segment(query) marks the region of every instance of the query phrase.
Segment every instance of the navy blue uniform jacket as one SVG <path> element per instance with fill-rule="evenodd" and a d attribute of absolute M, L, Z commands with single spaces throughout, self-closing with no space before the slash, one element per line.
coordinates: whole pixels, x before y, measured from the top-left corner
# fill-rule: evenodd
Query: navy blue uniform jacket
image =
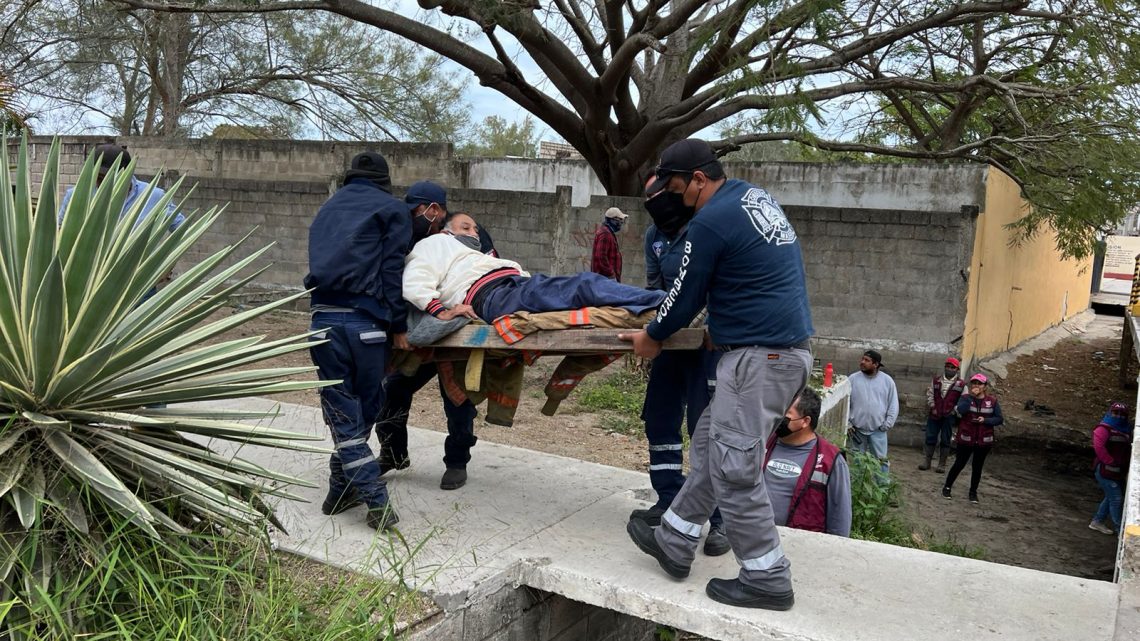
<path fill-rule="evenodd" d="M 685 236 L 677 241 L 683 244 L 679 273 L 656 317 L 646 328 L 650 338 L 661 341 L 687 325 L 707 302 L 709 332 L 716 345 L 759 345 L 771 347 L 790 347 L 808 339 L 813 332 L 800 245 L 795 232 L 779 205 L 766 191 L 740 180 L 727 180 L 688 224 Z"/>
<path fill-rule="evenodd" d="M 406 251 L 411 241 L 411 219 L 407 205 L 368 179 L 354 177 L 324 203 L 309 228 L 309 273 L 304 280 L 304 287 L 314 289 L 311 296 L 311 304 L 354 308 L 369 313 L 394 333 L 406 333 L 406 309 L 402 294 L 402 275 Z"/>

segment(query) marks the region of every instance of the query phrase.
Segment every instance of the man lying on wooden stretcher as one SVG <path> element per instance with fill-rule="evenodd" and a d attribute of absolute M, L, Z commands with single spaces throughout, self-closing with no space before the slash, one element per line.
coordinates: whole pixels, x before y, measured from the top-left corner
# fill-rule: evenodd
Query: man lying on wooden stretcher
<path fill-rule="evenodd" d="M 415 307 L 444 320 L 462 316 L 491 323 L 498 317 L 522 311 L 539 312 L 570 310 L 586 307 L 621 307 L 636 315 L 657 307 L 666 296 L 665 292 L 648 290 L 621 284 L 589 271 L 568 276 L 529 275 L 518 263 L 486 255 L 479 251 L 479 240 L 474 219 L 466 213 L 449 214 L 443 232 L 419 241 L 407 256 L 403 277 L 403 298 Z"/>

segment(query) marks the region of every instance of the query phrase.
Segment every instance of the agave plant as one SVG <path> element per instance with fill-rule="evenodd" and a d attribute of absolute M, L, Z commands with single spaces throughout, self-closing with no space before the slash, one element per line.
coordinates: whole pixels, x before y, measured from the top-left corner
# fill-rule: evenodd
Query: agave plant
<path fill-rule="evenodd" d="M 78 578 L 107 537 L 130 528 L 158 541 L 201 530 L 259 533 L 273 516 L 266 495 L 294 498 L 285 488 L 303 481 L 208 447 L 215 440 L 313 451 L 312 437 L 268 427 L 268 414 L 177 404 L 263 395 L 315 387 L 316 381 L 290 381 L 289 377 L 314 368 L 239 368 L 308 347 L 308 333 L 275 342 L 253 337 L 210 344 L 214 337 L 303 294 L 207 323 L 256 272 L 238 277 L 264 253 L 263 249 L 226 267 L 238 242 L 191 266 L 154 294 L 153 288 L 222 213 L 218 208 L 192 215 L 172 233 L 164 213 L 178 185 L 143 220 L 138 220 L 148 192 L 123 212 L 134 166 L 114 166 L 99 183 L 97 158 L 87 159 L 61 221 L 57 221 L 59 142 L 52 145 L 36 200 L 32 198 L 26 136 L 20 144 L 15 175 L 0 174 L 0 577 L 0 622 L 34 610 L 37 601 L 64 577 Z"/>

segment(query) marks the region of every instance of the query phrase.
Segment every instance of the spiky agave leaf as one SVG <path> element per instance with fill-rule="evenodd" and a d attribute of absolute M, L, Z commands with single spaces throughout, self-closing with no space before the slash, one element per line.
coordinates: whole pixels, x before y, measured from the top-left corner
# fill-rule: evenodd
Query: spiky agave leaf
<path fill-rule="evenodd" d="M 155 537 L 204 524 L 259 533 L 272 514 L 263 496 L 295 497 L 285 488 L 305 481 L 205 447 L 209 439 L 313 451 L 314 437 L 268 427 L 274 413 L 146 406 L 268 394 L 319 386 L 316 381 L 290 381 L 291 376 L 314 368 L 235 369 L 309 347 L 309 333 L 278 341 L 250 337 L 209 345 L 210 340 L 248 320 L 289 302 L 296 296 L 207 323 L 202 322 L 229 303 L 229 295 L 254 276 L 243 276 L 264 250 L 224 267 L 241 242 L 224 248 L 185 271 L 155 295 L 146 295 L 222 214 L 219 208 L 194 214 L 173 233 L 166 211 L 180 185 L 167 192 L 152 211 L 139 220 L 155 182 L 124 212 L 134 166 L 114 167 L 98 182 L 98 158 L 86 159 L 62 220 L 57 220 L 60 142 L 52 144 L 37 200 L 32 201 L 26 135 L 19 148 L 15 174 L 0 174 L 0 519 L 8 541 L 26 540 L 10 529 L 33 531 L 52 515 L 53 526 L 83 536 L 103 522 L 128 523 Z M 0 561 L 0 586 L 20 592 L 11 574 L 23 568 L 22 582 L 40 583 L 23 562 L 13 562 L 11 555 L 28 553 L 14 544 Z M 54 546 L 38 550 L 35 568 L 54 567 Z"/>

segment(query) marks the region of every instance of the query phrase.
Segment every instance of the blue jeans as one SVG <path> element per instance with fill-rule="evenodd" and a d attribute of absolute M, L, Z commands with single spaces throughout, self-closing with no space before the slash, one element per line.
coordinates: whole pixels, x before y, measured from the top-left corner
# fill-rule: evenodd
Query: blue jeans
<path fill-rule="evenodd" d="M 573 310 L 585 307 L 622 307 L 635 314 L 656 308 L 666 297 L 665 292 L 640 288 L 622 284 L 592 272 L 585 272 L 567 276 L 552 276 L 537 274 L 531 277 L 508 276 L 509 282 L 501 285 L 489 293 L 476 313 L 489 324 L 499 317 L 521 311 L 538 312 Z"/>
<path fill-rule="evenodd" d="M 951 441 L 954 416 L 949 416 L 936 419 L 928 416 L 925 429 L 925 445 L 932 447 L 940 443 L 941 448 L 946 449 L 951 447 L 952 439 Z"/>
<path fill-rule="evenodd" d="M 1110 517 L 1115 528 L 1119 531 L 1122 519 L 1123 503 L 1123 488 L 1119 481 L 1104 478 L 1101 474 L 1099 464 L 1094 470 L 1094 475 L 1104 494 L 1104 498 L 1099 505 L 1096 513 L 1093 518 L 1094 521 L 1104 522 L 1106 518 Z"/>
<path fill-rule="evenodd" d="M 324 420 L 331 430 L 335 451 L 330 458 L 330 494 L 342 494 L 350 487 L 355 488 L 370 508 L 382 507 L 388 503 L 387 486 L 380 476 L 380 468 L 368 444 L 368 438 L 379 414 L 384 398 L 382 385 L 390 347 L 385 330 L 374 318 L 364 312 L 314 312 L 311 329 L 325 331 L 312 337 L 312 341 L 327 339 L 325 343 L 312 346 L 309 351 L 320 380 L 342 380 L 337 384 L 321 388 L 319 392 Z"/>
<path fill-rule="evenodd" d="M 687 429 L 690 437 L 711 398 L 711 388 L 715 383 L 715 369 L 721 353 L 699 349 L 688 351 L 664 351 L 652 361 L 641 417 L 645 424 L 646 436 L 649 443 L 649 473 L 651 484 L 658 496 L 656 507 L 668 508 L 686 480 L 683 474 L 683 441 L 681 431 L 682 422 L 687 416 Z M 717 527 L 723 522 L 718 509 L 711 515 L 710 524 Z"/>
<path fill-rule="evenodd" d="M 849 431 L 849 435 L 847 443 L 848 450 L 852 452 L 865 452 L 870 453 L 880 460 L 883 475 L 889 475 L 888 440 L 886 431 L 877 430 L 869 434 L 854 429 Z"/>
<path fill-rule="evenodd" d="M 397 462 L 408 458 L 408 418 L 414 395 L 433 379 L 437 378 L 437 368 L 435 364 L 424 364 L 411 376 L 395 373 L 388 376 L 384 382 L 386 400 L 376 425 L 376 432 L 382 446 L 386 448 Z M 474 431 L 474 419 L 478 411 L 469 399 L 457 406 L 448 398 L 441 382 L 439 386 L 447 422 L 448 434 L 444 444 L 444 464 L 449 469 L 464 469 L 471 458 L 470 451 L 477 441 Z"/>

